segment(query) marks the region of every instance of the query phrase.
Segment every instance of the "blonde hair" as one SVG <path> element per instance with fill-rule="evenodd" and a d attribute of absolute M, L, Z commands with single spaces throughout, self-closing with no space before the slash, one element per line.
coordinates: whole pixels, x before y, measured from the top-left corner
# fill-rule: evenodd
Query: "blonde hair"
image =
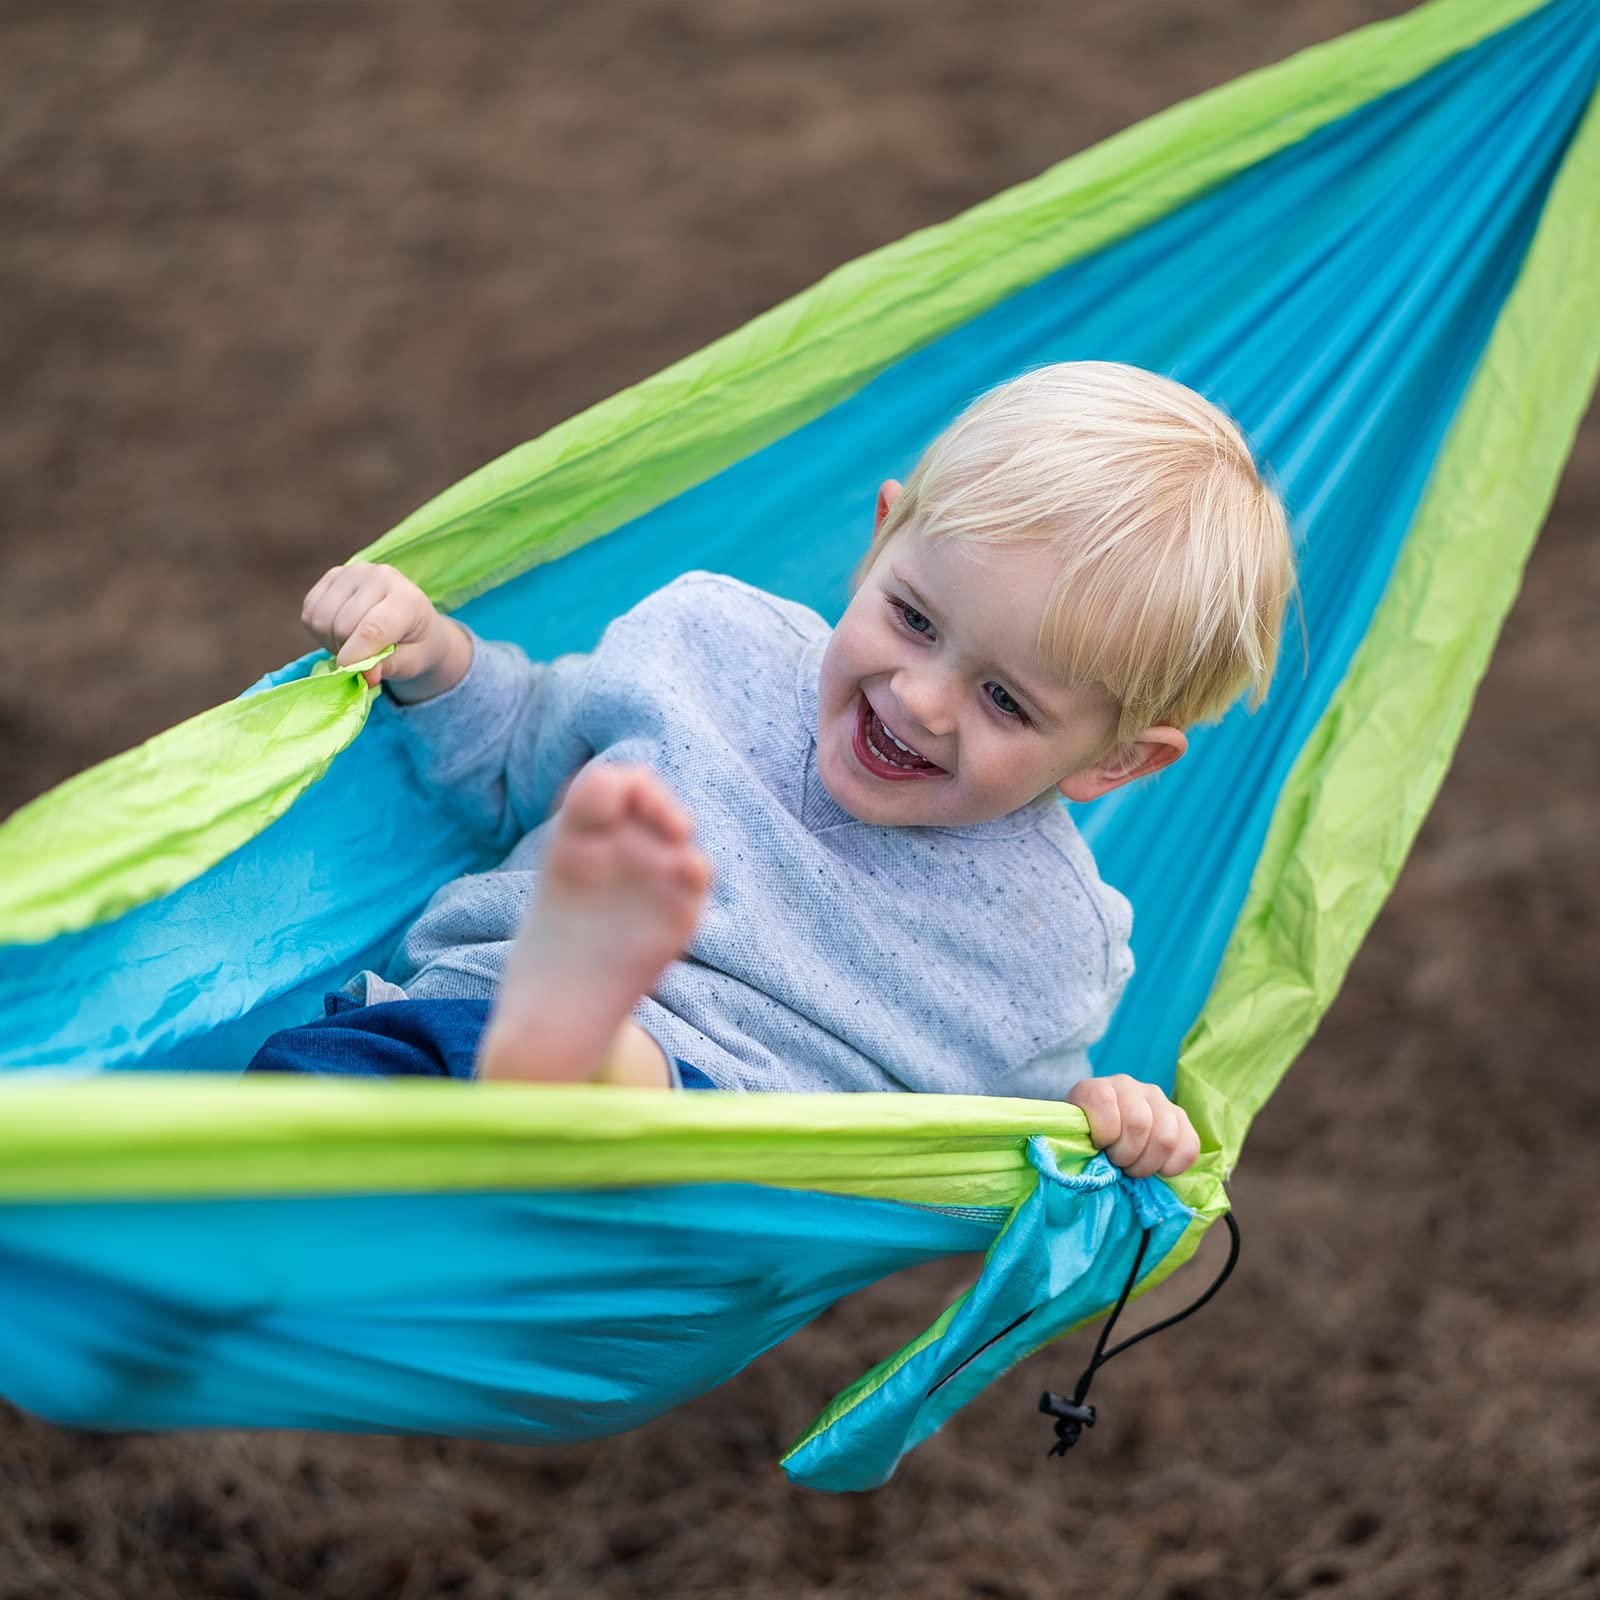
<path fill-rule="evenodd" d="M 1294 587 L 1294 558 L 1283 504 L 1258 470 L 1242 432 L 1218 407 L 1174 381 L 1124 364 L 1073 361 L 1030 371 L 984 394 L 931 443 L 873 540 L 862 573 L 897 532 L 997 546 L 1048 545 L 1059 555 L 1059 568 L 1046 603 L 1038 647 L 1046 668 L 1066 683 L 1101 685 L 1121 709 L 1113 749 L 1156 723 L 1182 727 L 1217 718 L 1245 692 L 1253 709 L 1264 698 L 1275 666 L 1285 608 Z"/>

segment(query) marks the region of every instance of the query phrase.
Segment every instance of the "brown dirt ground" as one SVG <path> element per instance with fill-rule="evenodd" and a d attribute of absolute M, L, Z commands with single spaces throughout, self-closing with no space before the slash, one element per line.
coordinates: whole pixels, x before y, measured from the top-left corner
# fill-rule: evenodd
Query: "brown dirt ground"
<path fill-rule="evenodd" d="M 116 6 L 0 3 L 0 722 L 0 811 L 222 697 L 302 648 L 297 599 L 321 570 L 482 460 L 723 332 L 858 253 L 974 202 L 1173 100 L 1400 7 L 1384 1 L 845 0 L 579 4 Z M 1067 1464 L 1045 1462 L 1036 1391 L 1075 1374 L 1082 1341 L 1032 1361 L 972 1406 L 877 1495 L 837 1499 L 788 1490 L 773 1460 L 826 1396 L 925 1321 L 967 1277 L 963 1261 L 923 1270 L 842 1305 L 727 1388 L 623 1441 L 545 1451 L 311 1436 L 78 1436 L 0 1410 L 0 1600 L 141 1597 L 982 1596 L 1010 1600 L 1082 1589 L 1116 1600 L 1229 1600 L 1229 1596 L 1560 1597 L 1600 1593 L 1600 1233 L 1591 1143 L 1600 1105 L 1591 1039 L 1600 883 L 1591 689 L 1600 580 L 1600 426 L 1590 420 L 1435 815 L 1324 1029 L 1259 1122 L 1234 1192 L 1248 1243 L 1237 1280 L 1196 1322 L 1115 1365 L 1096 1386 L 1108 1421 Z"/>

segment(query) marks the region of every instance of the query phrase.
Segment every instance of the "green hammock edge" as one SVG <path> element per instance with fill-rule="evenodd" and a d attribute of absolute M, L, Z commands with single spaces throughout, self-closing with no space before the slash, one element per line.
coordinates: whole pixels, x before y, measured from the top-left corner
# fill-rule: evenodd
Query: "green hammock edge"
<path fill-rule="evenodd" d="M 1161 112 L 948 221 L 871 252 L 738 330 L 494 461 L 433 499 L 354 558 L 392 562 L 448 608 L 624 525 L 825 412 L 902 358 L 1053 271 L 1092 254 L 1538 9 L 1547 0 L 1437 0 L 1416 10 L 1309 49 Z M 280 817 L 358 732 L 370 701 L 353 685 L 341 697 L 307 679 L 271 691 L 273 711 L 297 723 L 295 740 L 262 742 L 258 697 L 227 702 L 49 791 L 0 824 L 0 944 L 34 942 L 97 925 L 190 882 Z M 210 797 L 197 822 L 172 823 L 197 788 Z M 121 826 L 103 826 L 113 807 Z"/>
<path fill-rule="evenodd" d="M 18 811 L 0 829 L 0 946 L 44 940 L 112 920 L 193 880 L 276 821 L 360 733 L 378 691 L 368 687 L 359 675 L 392 652 L 392 646 L 341 669 L 325 659 L 311 675 L 232 702 L 176 725 L 118 757 L 84 771 Z"/>
<path fill-rule="evenodd" d="M 1013 1209 L 1037 1181 L 1025 1154 L 1028 1139 L 1044 1136 L 1064 1171 L 1078 1172 L 1095 1154 L 1083 1112 L 1067 1104 L 986 1096 L 693 1094 L 605 1086 L 353 1080 L 128 1074 L 62 1083 L 23 1080 L 0 1089 L 0 1203 L 483 1191 L 536 1191 L 735 1181 L 929 1205 Z M 1212 1159 L 1171 1185 L 1195 1210 L 1213 1208 L 1221 1185 Z"/>
<path fill-rule="evenodd" d="M 1600 101 L 1591 103 L 1552 188 L 1532 243 L 1436 462 L 1396 569 L 1344 679 L 1285 782 L 1245 901 L 1208 999 L 1180 1052 L 1175 1092 L 1208 1147 L 1222 1151 L 1225 1176 L 1238 1159 L 1251 1121 L 1315 1029 L 1391 889 L 1449 765 L 1600 372 Z"/>

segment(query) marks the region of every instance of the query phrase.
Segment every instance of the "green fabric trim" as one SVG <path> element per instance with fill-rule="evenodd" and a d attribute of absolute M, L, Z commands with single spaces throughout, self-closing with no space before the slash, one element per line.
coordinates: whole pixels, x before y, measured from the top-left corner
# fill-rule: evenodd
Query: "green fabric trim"
<path fill-rule="evenodd" d="M 1046 1135 L 1065 1170 L 1079 1170 L 1094 1154 L 1083 1113 L 1062 1103 L 969 1096 L 685 1094 L 604 1086 L 177 1076 L 125 1075 L 70 1082 L 0 1081 L 0 1200 L 33 1201 L 488 1190 L 542 1190 L 739 1181 L 932 1205 L 1013 1208 L 1036 1182 L 1024 1150 L 1030 1136 Z"/>
<path fill-rule="evenodd" d="M 1442 780 L 1600 371 L 1600 102 L 1596 98 L 1569 150 L 1520 273 L 1446 440 L 1386 594 L 1344 681 L 1290 774 L 1213 992 L 1181 1052 L 1176 1092 L 1206 1142 L 1236 1162 L 1251 1121 L 1314 1030 L 1390 889 Z"/>
<path fill-rule="evenodd" d="M 424 506 L 359 556 L 396 564 L 447 607 L 611 531 L 823 413 L 894 362 L 1048 273 L 1114 242 L 1535 10 L 1545 0 L 1438 0 L 1413 12 L 1311 49 L 1163 112 L 954 219 L 864 256 L 736 332 L 493 462 Z M 0 869 L 0 942 L 31 941 L 101 922 L 189 881 L 280 815 L 356 733 L 363 707 L 329 699 L 310 679 L 272 690 L 294 748 L 278 751 L 278 733 L 231 702 L 50 792 L 0 826 L 0 863 L 27 866 L 20 885 Z M 228 822 L 196 826 L 190 814 L 214 811 L 217 779 L 226 779 Z"/>
<path fill-rule="evenodd" d="M 308 678 L 229 702 L 82 773 L 17 811 L 0 829 L 0 943 L 34 942 L 106 921 L 189 882 L 276 821 L 359 733 L 377 691 L 368 689 L 359 674 L 393 651 L 391 647 L 366 660 L 335 671 L 327 661 Z"/>

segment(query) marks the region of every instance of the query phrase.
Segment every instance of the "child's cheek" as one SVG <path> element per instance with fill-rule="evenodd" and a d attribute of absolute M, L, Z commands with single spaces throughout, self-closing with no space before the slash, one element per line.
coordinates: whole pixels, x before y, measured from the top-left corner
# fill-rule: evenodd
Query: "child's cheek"
<path fill-rule="evenodd" d="M 979 795 L 1000 815 L 1024 806 L 1053 784 L 1055 775 L 1035 752 L 1018 750 L 1014 745 L 986 737 L 975 742 L 969 763 L 967 746 L 963 747 L 962 776 L 972 794 Z"/>

